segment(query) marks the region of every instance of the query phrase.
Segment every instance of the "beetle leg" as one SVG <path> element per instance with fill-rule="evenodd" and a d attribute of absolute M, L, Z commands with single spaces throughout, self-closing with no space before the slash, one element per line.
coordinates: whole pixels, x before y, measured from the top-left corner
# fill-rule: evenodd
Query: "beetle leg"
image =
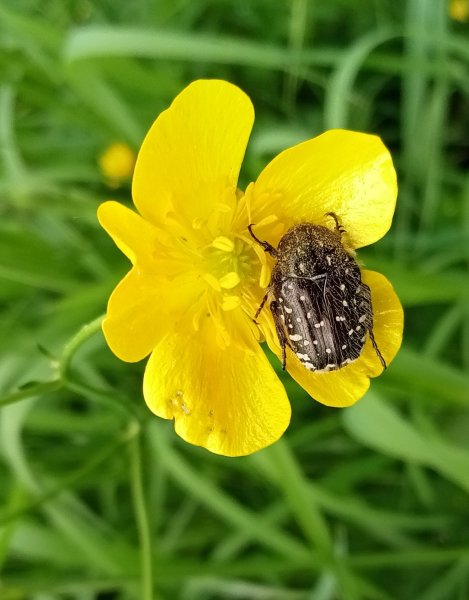
<path fill-rule="evenodd" d="M 337 232 L 341 235 L 346 231 L 345 229 L 340 223 L 338 216 L 333 212 L 329 212 L 324 216 L 329 216 L 333 218 L 336 227 L 335 228 Z"/>
<path fill-rule="evenodd" d="M 255 324 L 259 324 L 256 320 L 259 315 L 261 312 L 267 300 L 268 296 L 268 292 L 267 291 L 263 298 L 261 303 L 257 310 L 253 319 L 253 320 Z"/>
<path fill-rule="evenodd" d="M 282 352 L 282 370 L 286 370 L 286 347 L 290 345 L 285 333 L 284 329 L 279 322 L 278 317 L 278 304 L 275 300 L 270 303 L 270 307 L 272 314 L 274 317 L 274 322 L 278 339 L 279 340 Z"/>
<path fill-rule="evenodd" d="M 370 328 L 368 331 L 372 345 L 383 367 L 383 369 L 387 369 L 387 365 L 376 343 L 372 329 Z"/>

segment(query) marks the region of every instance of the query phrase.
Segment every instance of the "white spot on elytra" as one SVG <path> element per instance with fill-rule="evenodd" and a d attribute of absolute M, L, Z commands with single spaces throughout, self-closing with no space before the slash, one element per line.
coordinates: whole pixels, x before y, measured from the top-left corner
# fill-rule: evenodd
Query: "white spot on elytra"
<path fill-rule="evenodd" d="M 341 349 L 346 349 L 347 345 L 346 347 L 346 344 L 345 344 L 341 346 Z"/>
<path fill-rule="evenodd" d="M 295 341 L 300 341 L 302 338 L 302 336 L 298 334 L 293 334 L 295 335 L 289 335 L 290 340 Z"/>
<path fill-rule="evenodd" d="M 319 323 L 315 323 L 314 326 L 316 328 L 320 328 L 321 326 L 321 324 Z"/>
<path fill-rule="evenodd" d="M 291 314 L 293 312 L 291 308 L 288 308 L 286 305 L 285 307 L 285 311 L 286 313 Z"/>
<path fill-rule="evenodd" d="M 297 356 L 300 360 L 305 361 L 309 361 L 310 359 L 309 355 L 308 354 L 298 353 L 297 352 Z"/>
<path fill-rule="evenodd" d="M 343 300 L 342 303 L 344 307 L 347 307 L 348 306 L 348 302 L 345 300 Z"/>
<path fill-rule="evenodd" d="M 367 315 L 365 314 L 361 316 L 360 315 L 359 322 L 362 323 L 367 319 Z"/>
<path fill-rule="evenodd" d="M 300 296 L 300 301 L 305 301 L 305 296 L 303 295 Z"/>
<path fill-rule="evenodd" d="M 311 316 L 311 312 L 307 312 L 307 318 L 309 319 Z"/>
<path fill-rule="evenodd" d="M 325 351 L 328 355 L 329 354 L 331 353 L 331 349 L 330 348 L 326 348 Z"/>
<path fill-rule="evenodd" d="M 313 342 L 314 345 L 317 345 L 318 343 L 317 339 L 316 341 L 315 339 Z"/>
<path fill-rule="evenodd" d="M 301 318 L 299 317 L 297 317 L 296 320 L 298 323 L 301 323 Z"/>
<path fill-rule="evenodd" d="M 280 297 L 279 300 L 280 304 L 281 303 L 283 302 L 283 298 Z"/>
<path fill-rule="evenodd" d="M 363 328 L 362 327 L 361 325 L 357 325 L 355 329 L 357 330 L 355 331 L 359 331 Z"/>
<path fill-rule="evenodd" d="M 323 327 L 324 326 L 324 322 L 322 319 L 320 322 L 320 326 Z"/>
<path fill-rule="evenodd" d="M 290 290 L 293 290 L 293 286 L 294 285 L 290 284 L 286 287 Z"/>
<path fill-rule="evenodd" d="M 310 344 L 309 340 L 304 340 L 303 344 L 305 345 L 303 346 L 306 346 Z"/>
<path fill-rule="evenodd" d="M 351 336 L 354 332 L 354 331 L 352 328 L 350 331 L 349 329 L 348 335 Z"/>
<path fill-rule="evenodd" d="M 345 290 L 345 284 L 341 284 L 340 287 L 340 288 L 342 291 Z"/>
<path fill-rule="evenodd" d="M 326 255 L 326 260 L 328 264 L 329 267 L 331 264 L 331 259 L 330 255 Z"/>
<path fill-rule="evenodd" d="M 293 328 L 293 324 L 289 323 L 288 326 L 289 328 Z"/>

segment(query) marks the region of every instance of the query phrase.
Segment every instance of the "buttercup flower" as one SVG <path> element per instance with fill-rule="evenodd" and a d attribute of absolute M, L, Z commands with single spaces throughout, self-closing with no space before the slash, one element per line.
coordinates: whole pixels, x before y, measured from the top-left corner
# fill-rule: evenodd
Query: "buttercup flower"
<path fill-rule="evenodd" d="M 449 14 L 452 19 L 457 20 L 463 22 L 467 21 L 469 17 L 469 0 L 450 0 L 449 5 Z"/>
<path fill-rule="evenodd" d="M 123 181 L 131 178 L 135 164 L 135 153 L 129 146 L 121 142 L 115 142 L 109 146 L 99 158 L 99 165 L 102 172 L 108 181 L 112 186 L 117 186 Z"/>
<path fill-rule="evenodd" d="M 359 248 L 379 240 L 390 228 L 397 193 L 396 178 L 390 155 L 378 136 L 336 129 L 281 152 L 242 193 L 237 187 L 238 175 L 255 114 L 250 100 L 238 87 L 219 80 L 202 80 L 192 83 L 178 95 L 170 107 L 158 117 L 145 138 L 136 162 L 132 193 L 137 212 L 115 202 L 104 202 L 97 212 L 101 224 L 132 263 L 132 269 L 111 294 L 103 329 L 109 347 L 122 360 L 132 362 L 150 356 L 144 375 L 143 393 L 149 407 L 157 416 L 175 420 L 175 431 L 187 441 L 226 456 L 247 455 L 276 441 L 286 429 L 290 419 L 290 406 L 285 390 L 258 343 L 265 339 L 275 354 L 282 355 L 269 308 L 260 313 L 257 326 L 252 320 L 268 285 L 273 260 L 250 236 L 247 225 L 254 224 L 256 235 L 276 247 L 283 234 L 294 224 L 305 222 L 331 227 L 331 218 L 325 214 L 334 211 L 346 231 L 344 241 L 348 248 Z M 308 371 L 288 348 L 286 369 L 313 398 L 329 406 L 346 407 L 358 400 L 369 388 L 369 378 L 379 375 L 383 368 L 369 338 L 359 359 L 339 370 L 323 373 Z M 379 273 L 364 270 L 361 277 L 371 290 L 374 318 L 373 335 L 388 366 L 401 344 L 403 316 L 401 305 L 389 281 Z"/>

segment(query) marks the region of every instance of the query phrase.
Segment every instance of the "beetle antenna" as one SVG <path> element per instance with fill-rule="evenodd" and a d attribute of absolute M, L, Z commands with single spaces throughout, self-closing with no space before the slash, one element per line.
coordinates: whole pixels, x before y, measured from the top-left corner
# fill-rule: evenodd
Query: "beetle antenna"
<path fill-rule="evenodd" d="M 274 257 L 277 257 L 277 251 L 272 245 L 265 241 L 260 240 L 257 236 L 253 233 L 252 228 L 255 224 L 249 224 L 248 227 L 249 232 L 252 237 L 257 243 L 263 247 L 264 251 L 265 251 Z"/>

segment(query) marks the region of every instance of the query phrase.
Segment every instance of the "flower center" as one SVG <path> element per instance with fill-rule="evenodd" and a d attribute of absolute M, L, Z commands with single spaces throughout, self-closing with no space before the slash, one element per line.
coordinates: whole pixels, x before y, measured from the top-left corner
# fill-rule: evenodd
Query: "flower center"
<path fill-rule="evenodd" d="M 243 289 L 255 283 L 259 264 L 255 253 L 242 239 L 223 236 L 217 236 L 205 250 L 203 254 L 203 278 L 213 292 L 217 292 L 221 295 L 218 299 L 223 311 L 229 311 L 241 306 Z"/>
<path fill-rule="evenodd" d="M 226 348 L 232 344 L 241 343 L 245 345 L 260 335 L 253 319 L 269 279 L 269 271 L 264 250 L 252 240 L 247 230 L 249 220 L 245 203 L 238 197 L 238 202 L 229 210 L 214 210 L 208 219 L 187 223 L 178 215 L 171 215 L 168 220 L 171 257 L 175 263 L 184 269 L 191 287 L 197 290 L 197 299 L 185 310 L 197 332 L 206 326 L 213 327 L 213 334 L 220 348 Z"/>

